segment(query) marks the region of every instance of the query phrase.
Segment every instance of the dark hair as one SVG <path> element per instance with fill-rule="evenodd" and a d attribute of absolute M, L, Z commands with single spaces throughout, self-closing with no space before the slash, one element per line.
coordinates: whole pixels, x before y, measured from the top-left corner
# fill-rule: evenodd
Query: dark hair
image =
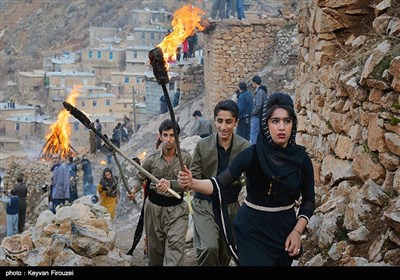
<path fill-rule="evenodd" d="M 297 125 L 297 117 L 294 110 L 293 100 L 292 99 L 288 94 L 280 92 L 278 92 L 270 95 L 268 99 L 266 100 L 266 104 L 264 104 L 266 107 L 266 121 L 270 118 L 272 114 L 275 109 L 280 108 L 287 110 L 289 114 L 289 116 Z"/>
<path fill-rule="evenodd" d="M 103 176 L 105 176 L 105 173 L 108 172 L 113 176 L 113 172 L 112 171 L 109 167 L 105 167 L 107 168 L 104 168 L 103 172 Z"/>
<path fill-rule="evenodd" d="M 191 115 L 194 117 L 196 116 L 200 116 L 201 118 L 202 114 L 199 110 L 195 110 L 193 114 Z"/>
<path fill-rule="evenodd" d="M 246 91 L 247 89 L 247 84 L 245 82 L 241 82 L 239 83 L 239 87 L 242 91 Z"/>
<path fill-rule="evenodd" d="M 15 189 L 13 189 L 10 191 L 11 195 L 16 195 L 17 193 Z"/>
<path fill-rule="evenodd" d="M 73 156 L 69 156 L 69 162 L 72 163 L 73 161 Z"/>
<path fill-rule="evenodd" d="M 222 100 L 215 106 L 214 113 L 214 119 L 220 111 L 227 111 L 231 112 L 233 117 L 236 119 L 238 119 L 239 110 L 237 104 L 232 100 Z"/>
<path fill-rule="evenodd" d="M 258 85 L 261 85 L 261 78 L 260 77 L 256 75 L 256 77 L 255 75 L 252 79 L 252 81 Z"/>
<path fill-rule="evenodd" d="M 17 180 L 18 183 L 22 183 L 23 181 L 23 177 L 18 177 Z"/>
<path fill-rule="evenodd" d="M 99 119 L 96 119 L 95 122 L 98 122 L 96 123 L 100 122 Z"/>
<path fill-rule="evenodd" d="M 160 124 L 159 129 L 159 134 L 162 134 L 162 131 L 166 131 L 171 129 L 173 128 L 172 123 L 173 122 L 169 119 L 166 119 Z M 177 134 L 179 135 L 180 133 L 180 127 L 178 123 L 176 123 Z"/>

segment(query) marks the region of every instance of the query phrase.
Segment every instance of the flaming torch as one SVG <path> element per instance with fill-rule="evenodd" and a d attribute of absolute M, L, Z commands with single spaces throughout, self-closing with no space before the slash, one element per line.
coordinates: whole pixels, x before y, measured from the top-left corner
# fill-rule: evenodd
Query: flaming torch
<path fill-rule="evenodd" d="M 122 156 L 126 160 L 133 165 L 140 171 L 145 174 L 147 178 L 149 178 L 152 182 L 157 183 L 160 181 L 153 175 L 136 162 L 127 156 L 105 136 L 99 131 L 95 128 L 93 122 L 81 111 L 69 103 L 65 101 L 63 103 L 64 108 L 73 116 L 78 120 L 86 127 L 91 130 L 104 141 L 106 145 L 114 151 Z M 180 199 L 181 197 L 177 192 L 171 189 L 168 189 L 169 192 L 177 198 Z"/>
<path fill-rule="evenodd" d="M 194 32 L 196 28 L 200 31 L 204 29 L 201 23 L 201 16 L 205 14 L 205 12 L 198 8 L 191 5 L 185 5 L 174 13 L 174 18 L 172 22 L 173 32 L 166 36 L 160 44 L 156 46 L 156 48 L 150 51 L 148 55 L 152 66 L 154 75 L 157 81 L 162 87 L 164 95 L 170 115 L 173 126 L 173 130 L 176 143 L 176 147 L 180 165 L 182 170 L 184 169 L 184 165 L 181 154 L 180 145 L 174 111 L 166 86 L 169 81 L 168 71 L 169 67 L 168 60 L 176 60 L 176 50 L 178 46 L 184 42 L 186 38 L 190 36 Z"/>

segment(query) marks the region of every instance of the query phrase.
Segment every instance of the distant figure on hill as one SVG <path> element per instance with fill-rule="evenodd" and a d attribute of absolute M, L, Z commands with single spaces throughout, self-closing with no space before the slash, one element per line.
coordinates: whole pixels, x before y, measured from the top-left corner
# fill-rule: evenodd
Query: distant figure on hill
<path fill-rule="evenodd" d="M 4 191 L 0 201 L 5 204 L 7 204 L 6 209 L 7 216 L 6 220 L 7 236 L 11 236 L 18 233 L 18 219 L 19 203 L 19 199 L 15 192 L 14 188 L 12 191 L 11 189 L 11 196 L 9 195 Z"/>
<path fill-rule="evenodd" d="M 24 230 L 25 223 L 26 219 L 26 199 L 28 190 L 26 185 L 23 181 L 23 177 L 19 176 L 17 179 L 17 184 L 14 188 L 14 193 L 18 196 L 19 200 L 18 221 L 18 233 L 22 233 Z"/>
<path fill-rule="evenodd" d="M 190 136 L 198 135 L 202 138 L 204 138 L 212 134 L 213 133 L 213 129 L 209 121 L 202 117 L 202 113 L 198 110 L 194 111 L 194 112 L 192 116 L 195 118 L 195 124 L 189 135 Z"/>
<path fill-rule="evenodd" d="M 160 113 L 163 114 L 168 112 L 167 102 L 164 95 L 163 94 L 160 98 Z"/>
<path fill-rule="evenodd" d="M 88 182 L 83 186 L 83 194 L 84 196 L 89 195 L 96 195 L 96 185 L 94 183 L 94 179 L 92 175 L 91 174 L 88 178 Z"/>
<path fill-rule="evenodd" d="M 173 107 L 175 107 L 179 105 L 180 99 L 180 88 L 177 88 L 177 90 L 174 96 L 173 103 Z"/>

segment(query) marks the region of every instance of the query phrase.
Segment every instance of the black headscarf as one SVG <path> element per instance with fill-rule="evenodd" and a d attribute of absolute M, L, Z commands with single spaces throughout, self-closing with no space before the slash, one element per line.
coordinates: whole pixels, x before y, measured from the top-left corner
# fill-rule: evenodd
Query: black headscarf
<path fill-rule="evenodd" d="M 260 122 L 260 132 L 258 135 L 256 145 L 257 153 L 262 169 L 264 173 L 272 183 L 272 190 L 292 195 L 299 191 L 298 187 L 300 184 L 303 164 L 306 157 L 305 148 L 296 144 L 295 140 L 297 129 L 297 118 L 294 111 L 293 102 L 290 96 L 284 93 L 274 93 L 263 103 L 262 108 Z M 279 146 L 272 140 L 268 125 L 268 120 L 271 116 L 273 112 L 276 108 L 281 108 L 288 111 L 293 123 L 293 128 L 286 147 Z"/>
<path fill-rule="evenodd" d="M 118 182 L 115 179 L 110 168 L 106 167 L 103 171 L 103 175 L 100 181 L 100 183 L 105 191 L 106 191 L 107 196 L 110 196 L 115 197 L 117 194 L 117 186 Z M 111 178 L 110 179 L 106 178 L 105 174 L 106 172 L 110 172 L 111 176 Z"/>

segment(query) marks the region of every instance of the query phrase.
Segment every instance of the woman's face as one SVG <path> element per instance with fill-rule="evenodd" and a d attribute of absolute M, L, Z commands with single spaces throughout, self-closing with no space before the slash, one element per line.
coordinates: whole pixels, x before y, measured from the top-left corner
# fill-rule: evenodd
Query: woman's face
<path fill-rule="evenodd" d="M 280 108 L 276 108 L 273 112 L 271 116 L 268 121 L 268 125 L 271 137 L 274 142 L 279 146 L 286 147 L 290 138 L 293 126 L 293 122 L 289 115 L 287 110 Z"/>
<path fill-rule="evenodd" d="M 108 171 L 106 171 L 105 174 L 104 174 L 107 179 L 111 179 L 112 178 L 112 174 Z"/>

